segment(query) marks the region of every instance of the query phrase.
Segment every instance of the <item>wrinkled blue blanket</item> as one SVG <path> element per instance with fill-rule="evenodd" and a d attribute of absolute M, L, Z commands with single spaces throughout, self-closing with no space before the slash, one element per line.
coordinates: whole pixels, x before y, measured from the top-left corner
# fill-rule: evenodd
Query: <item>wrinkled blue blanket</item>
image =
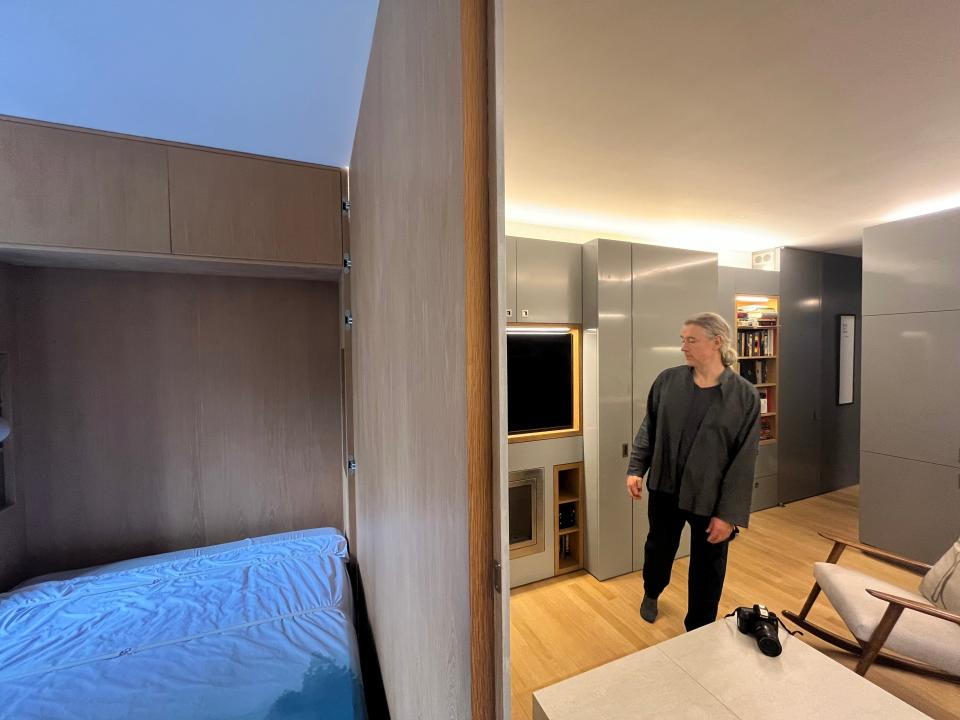
<path fill-rule="evenodd" d="M 350 586 L 346 570 L 346 539 L 329 528 L 270 536 L 127 561 L 77 572 L 46 576 L 0 596 L 0 717 L 21 720 L 110 720 L 133 717 L 142 720 L 361 720 L 365 717 Z"/>

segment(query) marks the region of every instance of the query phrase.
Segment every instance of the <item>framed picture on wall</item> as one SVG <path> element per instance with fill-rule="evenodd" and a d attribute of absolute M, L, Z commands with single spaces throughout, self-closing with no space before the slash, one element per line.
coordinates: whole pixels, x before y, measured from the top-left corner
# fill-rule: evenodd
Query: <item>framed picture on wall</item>
<path fill-rule="evenodd" d="M 854 374 L 856 319 L 856 315 L 839 315 L 838 373 L 838 390 L 837 405 L 849 405 L 854 403 Z"/>

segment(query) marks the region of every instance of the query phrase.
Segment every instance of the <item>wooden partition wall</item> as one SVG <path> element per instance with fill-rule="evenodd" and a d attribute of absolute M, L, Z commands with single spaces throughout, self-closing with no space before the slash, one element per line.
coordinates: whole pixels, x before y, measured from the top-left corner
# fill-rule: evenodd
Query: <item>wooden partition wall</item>
<path fill-rule="evenodd" d="M 307 527 L 342 526 L 341 432 L 338 289 L 335 283 L 83 270 L 16 268 L 18 289 L 16 304 L 19 366 L 16 386 L 18 503 L 26 514 L 26 547 L 29 574 L 96 564 L 129 557 Z"/>
<path fill-rule="evenodd" d="M 502 598 L 494 589 L 495 527 L 494 466 L 492 374 L 499 356 L 491 351 L 491 258 L 499 257 L 490 241 L 490 202 L 488 198 L 487 1 L 452 3 L 399 0 L 380 5 L 351 164 L 351 207 L 352 291 L 357 524 L 355 549 L 390 712 L 394 718 L 493 718 L 496 714 L 496 615 Z"/>
<path fill-rule="evenodd" d="M 7 506 L 0 506 L 0 592 L 19 581 L 23 576 L 26 551 L 23 507 L 15 482 L 13 453 L 16 440 L 15 434 L 5 444 L 4 459 L 8 473 L 6 492 L 1 494 Z M 0 263 L 0 355 L 6 356 L 0 362 L 5 361 L 9 364 L 11 375 L 15 370 L 16 357 L 15 350 L 16 346 L 15 337 L 16 326 L 14 308 L 15 289 L 14 285 L 16 268 Z M 4 415 L 8 420 L 16 420 L 12 416 L 12 397 L 7 397 Z M 13 387 L 2 388 L 12 394 Z"/>

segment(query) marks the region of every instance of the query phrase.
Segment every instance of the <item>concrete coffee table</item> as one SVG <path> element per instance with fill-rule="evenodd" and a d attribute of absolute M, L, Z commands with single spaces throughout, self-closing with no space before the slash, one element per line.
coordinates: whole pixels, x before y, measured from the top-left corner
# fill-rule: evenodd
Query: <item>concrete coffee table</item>
<path fill-rule="evenodd" d="M 707 718 L 715 720 L 845 718 L 883 718 L 889 720 L 928 718 L 922 713 L 781 629 L 782 654 L 774 659 L 761 654 L 754 639 L 737 631 L 735 618 L 728 618 L 607 664 L 534 693 L 533 720 L 634 720 L 638 718 Z"/>

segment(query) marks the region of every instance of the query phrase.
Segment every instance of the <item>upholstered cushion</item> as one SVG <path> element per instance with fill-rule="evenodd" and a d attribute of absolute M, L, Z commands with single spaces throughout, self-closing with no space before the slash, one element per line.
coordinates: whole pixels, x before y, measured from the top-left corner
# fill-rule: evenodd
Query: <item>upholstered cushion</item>
<path fill-rule="evenodd" d="M 920 585 L 920 593 L 933 604 L 954 613 L 960 613 L 960 539 L 947 550 L 947 551 L 926 575 Z"/>
<path fill-rule="evenodd" d="M 862 641 L 868 641 L 889 604 L 868 594 L 865 589 L 873 589 L 929 605 L 928 601 L 920 595 L 840 565 L 819 562 L 814 564 L 814 576 L 826 596 L 855 637 Z M 908 609 L 902 614 L 885 644 L 884 648 L 951 673 L 960 674 L 960 625 Z"/>

